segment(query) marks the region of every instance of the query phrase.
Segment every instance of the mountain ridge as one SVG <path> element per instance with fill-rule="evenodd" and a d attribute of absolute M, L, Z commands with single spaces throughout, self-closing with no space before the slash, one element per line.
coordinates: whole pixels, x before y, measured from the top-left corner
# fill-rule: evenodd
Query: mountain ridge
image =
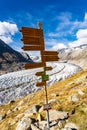
<path fill-rule="evenodd" d="M 13 49 L 8 45 L 0 39 L 0 74 L 2 74 L 10 72 L 19 70 L 23 69 L 24 62 L 25 63 L 27 62 L 32 63 L 33 62 L 27 54 L 25 53 L 26 56 L 25 56 L 22 54 Z"/>
<path fill-rule="evenodd" d="M 77 47 L 69 48 L 65 48 L 58 50 L 60 59 L 60 61 L 64 62 L 71 63 L 75 64 L 83 68 L 84 69 L 86 69 L 87 67 L 87 44 L 83 45 Z"/>

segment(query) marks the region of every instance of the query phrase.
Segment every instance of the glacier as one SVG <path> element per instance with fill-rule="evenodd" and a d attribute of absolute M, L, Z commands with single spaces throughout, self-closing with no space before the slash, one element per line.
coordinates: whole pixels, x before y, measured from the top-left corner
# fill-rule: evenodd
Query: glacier
<path fill-rule="evenodd" d="M 41 77 L 39 77 L 35 76 L 35 73 L 38 72 L 43 71 L 43 68 L 39 68 L 37 69 L 23 70 L 15 72 L 8 73 L 0 76 L 0 104 L 5 104 L 9 102 L 19 98 L 27 95 L 31 93 L 33 93 L 44 88 L 42 86 L 40 87 L 36 87 L 36 82 L 41 82 Z M 45 72 L 49 75 L 49 81 L 47 81 L 47 86 L 49 86 L 55 83 L 56 82 L 63 80 L 72 75 L 82 70 L 82 68 L 76 65 L 67 63 L 57 62 L 53 63 L 55 62 L 49 63 L 51 62 L 47 63 L 47 66 L 51 66 L 54 68 L 50 71 Z"/>

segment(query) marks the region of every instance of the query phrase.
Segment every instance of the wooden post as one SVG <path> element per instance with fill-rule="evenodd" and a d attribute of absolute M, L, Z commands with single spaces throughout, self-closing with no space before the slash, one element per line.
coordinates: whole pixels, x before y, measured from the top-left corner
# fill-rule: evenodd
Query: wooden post
<path fill-rule="evenodd" d="M 44 49 L 40 51 L 41 53 L 41 58 L 43 65 L 44 73 L 46 76 L 46 68 L 45 70 L 46 66 L 46 62 L 44 58 L 44 54 L 45 46 L 44 47 Z M 49 110 L 46 110 L 47 124 L 47 130 L 50 130 L 49 119 Z M 47 90 L 46 81 L 44 81 L 45 83 L 45 92 L 46 100 L 46 104 L 48 104 L 48 97 Z M 41 29 L 42 29 L 42 23 L 40 21 L 38 24 L 38 28 Z M 43 43 L 40 43 L 44 45 L 44 41 L 45 40 L 41 40 Z M 44 35 L 42 36 L 44 37 Z M 45 38 L 43 38 L 43 39 L 44 39 Z"/>
<path fill-rule="evenodd" d="M 42 22 L 38 22 L 38 29 L 42 29 Z"/>
<path fill-rule="evenodd" d="M 20 31 L 21 32 L 23 37 L 22 38 L 21 40 L 23 43 L 24 44 L 22 48 L 25 51 L 40 51 L 41 55 L 41 63 L 34 63 L 28 64 L 30 63 L 25 64 L 25 69 L 35 69 L 33 68 L 43 67 L 43 74 L 41 75 L 41 74 L 42 72 L 38 73 L 35 74 L 38 76 L 40 75 L 43 77 L 42 78 L 42 82 L 38 82 L 36 86 L 39 87 L 44 86 L 45 88 L 45 92 L 46 100 L 45 107 L 47 119 L 47 130 L 50 130 L 49 119 L 49 109 L 51 108 L 48 103 L 48 97 L 47 90 L 46 81 L 50 78 L 48 77 L 50 76 L 46 75 L 46 71 L 51 70 L 52 70 L 52 67 L 46 67 L 46 62 L 54 61 L 58 61 L 59 57 L 58 58 L 58 53 L 54 51 L 45 51 L 44 38 L 42 24 L 40 21 L 38 24 L 38 29 L 34 28 L 22 27 Z"/>

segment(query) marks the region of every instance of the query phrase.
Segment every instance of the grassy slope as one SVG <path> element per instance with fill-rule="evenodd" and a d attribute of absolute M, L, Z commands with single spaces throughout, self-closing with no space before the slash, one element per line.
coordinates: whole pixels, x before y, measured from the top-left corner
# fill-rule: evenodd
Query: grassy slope
<path fill-rule="evenodd" d="M 87 128 L 87 70 L 86 70 L 79 72 L 79 73 L 72 76 L 63 81 L 56 83 L 48 88 L 48 99 L 56 99 L 59 103 L 54 102 L 50 105 L 52 105 L 52 109 L 60 110 L 64 111 L 68 111 L 70 116 L 69 119 L 69 121 L 71 121 L 77 124 L 80 128 L 80 130 L 86 130 Z M 7 115 L 5 119 L 3 119 L 0 123 L 0 130 L 15 130 L 17 123 L 24 115 L 24 112 L 28 109 L 35 104 L 38 104 L 42 106 L 44 104 L 45 96 L 45 91 L 43 90 L 41 91 L 34 93 L 36 94 L 31 94 L 27 96 L 17 100 L 13 103 L 9 103 L 6 105 L 4 105 L 0 106 L 0 115 L 3 114 L 7 114 L 8 111 L 11 110 L 10 114 Z M 73 94 L 77 94 L 77 95 L 80 100 L 76 102 L 73 102 L 69 100 L 70 98 Z M 81 89 L 84 93 L 84 95 L 81 95 L 78 93 Z M 45 117 L 45 112 L 40 113 L 46 118 Z M 36 118 L 37 115 L 32 116 L 35 118 Z M 55 93 L 56 95 L 56 96 L 54 95 Z M 17 108 L 19 109 L 14 109 Z M 74 110 L 74 115 L 73 113 Z"/>

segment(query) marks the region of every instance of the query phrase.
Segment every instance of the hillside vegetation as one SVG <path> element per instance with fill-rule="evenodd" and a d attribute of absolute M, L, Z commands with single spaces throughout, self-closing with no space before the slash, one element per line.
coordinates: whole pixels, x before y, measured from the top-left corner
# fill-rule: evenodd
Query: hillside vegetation
<path fill-rule="evenodd" d="M 75 123 L 79 128 L 81 130 L 86 130 L 87 128 L 87 69 L 85 70 L 80 72 L 70 77 L 65 80 L 58 82 L 53 85 L 48 87 L 48 99 L 51 104 L 52 110 L 65 111 L 69 112 L 69 117 L 68 121 L 71 122 Z M 30 94 L 27 96 L 19 99 L 15 101 L 12 101 L 6 105 L 1 105 L 0 108 L 0 130 L 16 130 L 17 125 L 19 120 L 23 118 L 25 115 L 26 111 L 30 108 L 36 104 L 42 106 L 44 106 L 43 105 L 45 101 L 45 93 L 44 89 L 42 90 L 32 94 Z M 38 113 L 35 114 L 29 114 L 30 117 L 36 120 L 37 118 Z M 40 113 L 44 119 L 46 118 L 45 115 L 45 111 L 42 110 Z M 1 118 L 2 116 L 3 114 L 3 118 Z"/>

